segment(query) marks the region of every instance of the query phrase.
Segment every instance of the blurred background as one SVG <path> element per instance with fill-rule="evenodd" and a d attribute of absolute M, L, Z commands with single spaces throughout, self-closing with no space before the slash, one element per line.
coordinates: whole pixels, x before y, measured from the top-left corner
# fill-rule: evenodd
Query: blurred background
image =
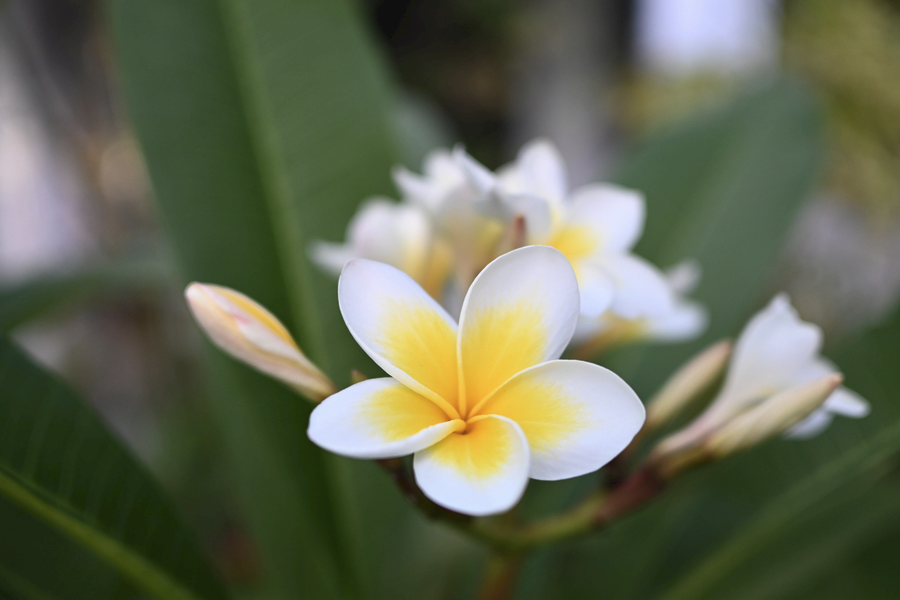
<path fill-rule="evenodd" d="M 361 0 L 350 5 L 388 86 L 388 121 L 397 159 L 417 171 L 427 150 L 460 142 L 491 169 L 510 161 L 523 143 L 539 135 L 553 139 L 565 157 L 572 186 L 607 178 L 640 187 L 649 195 L 647 238 L 638 249 L 666 268 L 687 254 L 720 223 L 712 217 L 670 239 L 665 234 L 679 214 L 653 208 L 670 193 L 709 197 L 734 192 L 744 208 L 767 202 L 768 184 L 789 183 L 769 213 L 772 222 L 752 230 L 762 251 L 736 240 L 725 257 L 764 253 L 772 259 L 750 268 L 760 283 L 733 312 L 714 322 L 712 335 L 735 335 L 746 316 L 779 290 L 787 290 L 804 318 L 824 328 L 829 349 L 849 343 L 890 316 L 900 294 L 900 6 L 896 0 L 528 0 Z M 204 375 L 202 342 L 181 298 L 183 275 L 168 241 L 131 117 L 136 112 L 125 99 L 117 50 L 123 10 L 90 0 L 7 0 L 0 4 L 0 325 L 39 362 L 58 373 L 84 396 L 162 482 L 229 582 L 252 597 L 266 585 L 260 554 L 231 481 L 227 442 L 210 413 L 215 397 Z M 466 543 L 432 528 L 429 561 L 466 566 L 478 560 Z M 641 374 L 637 348 L 608 358 L 646 397 L 660 377 Z M 867 529 L 866 539 L 824 565 L 849 564 L 870 547 L 877 557 L 898 549 Z M 465 595 L 466 583 L 453 583 L 455 567 L 428 582 L 420 598 Z M 744 258 L 719 263 L 699 257 L 705 272 L 702 290 L 716 288 L 718 274 L 745 268 Z M 656 179 L 639 174 L 696 151 L 678 176 Z M 889 586 L 852 580 L 833 584 L 843 591 L 867 590 L 874 597 Z M 660 363 L 675 366 L 691 347 L 660 352 Z M 559 557 L 550 559 L 548 582 L 566 572 Z M 707 513 L 729 529 L 729 507 Z M 620 587 L 616 598 L 642 593 L 634 583 Z M 756 159 L 760 167 L 736 174 L 736 164 Z M 706 552 L 714 535 L 708 539 L 682 538 Z M 743 597 L 794 597 L 792 583 L 775 595 Z M 533 486 L 532 505 L 542 507 L 541 486 Z M 356 202 L 390 188 L 359 192 Z M 223 261 L 240 248 L 221 248 Z M 316 62 L 314 54 L 292 60 Z M 872 419 L 882 418 L 875 401 Z"/>

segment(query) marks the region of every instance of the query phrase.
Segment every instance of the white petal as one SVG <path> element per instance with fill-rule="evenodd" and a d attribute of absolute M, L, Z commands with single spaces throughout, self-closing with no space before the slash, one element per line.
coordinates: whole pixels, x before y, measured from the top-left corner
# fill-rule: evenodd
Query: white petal
<path fill-rule="evenodd" d="M 782 294 L 775 297 L 766 308 L 753 317 L 742 332 L 736 342 L 732 360 L 723 390 L 723 395 L 735 398 L 747 397 L 757 392 L 767 395 L 791 387 L 798 382 L 798 375 L 802 373 L 815 373 L 814 365 L 821 345 L 822 332 L 817 326 L 800 320 L 786 295 Z"/>
<path fill-rule="evenodd" d="M 579 476 L 599 469 L 620 453 L 632 440 L 645 422 L 645 409 L 635 392 L 619 377 L 609 370 L 594 364 L 580 361 L 552 361 L 528 369 L 515 376 L 497 391 L 479 410 L 479 414 L 494 414 L 508 417 L 520 426 L 528 439 L 531 452 L 530 478 L 546 480 L 556 480 Z"/>
<path fill-rule="evenodd" d="M 459 353 L 464 387 L 466 407 L 472 407 L 521 370 L 559 357 L 572 337 L 579 312 L 578 284 L 571 266 L 561 253 L 546 246 L 528 246 L 508 253 L 496 259 L 478 275 L 466 296 L 460 318 Z"/>
<path fill-rule="evenodd" d="M 615 293 L 610 310 L 625 319 L 634 319 L 665 314 L 673 310 L 674 296 L 661 271 L 642 258 L 629 254 L 607 256 L 601 263 L 597 263 L 611 278 L 615 287 Z"/>
<path fill-rule="evenodd" d="M 577 323 L 575 332 L 570 344 L 576 345 L 594 338 L 610 328 L 611 321 L 608 317 L 608 311 L 595 318 L 587 318 L 582 313 Z"/>
<path fill-rule="evenodd" d="M 611 184 L 599 183 L 582 187 L 574 192 L 566 221 L 589 227 L 602 242 L 602 248 L 604 252 L 622 253 L 631 249 L 640 237 L 643 231 L 646 210 L 644 196 L 640 192 Z"/>
<path fill-rule="evenodd" d="M 496 179 L 492 173 L 479 162 L 472 157 L 460 146 L 456 146 L 453 150 L 453 159 L 464 174 L 472 186 L 483 194 L 487 194 L 493 190 L 496 184 Z"/>
<path fill-rule="evenodd" d="M 699 283 L 702 275 L 702 269 L 698 261 L 691 259 L 686 259 L 665 270 L 665 277 L 671 288 L 676 295 L 684 296 L 694 291 Z"/>
<path fill-rule="evenodd" d="M 567 185 L 564 161 L 557 148 L 547 139 L 537 139 L 523 146 L 518 156 L 516 163 L 516 168 L 525 187 L 524 192 L 529 192 L 553 201 L 561 201 L 567 194 Z"/>
<path fill-rule="evenodd" d="M 820 409 L 815 411 L 787 431 L 784 435 L 785 438 L 796 439 L 808 439 L 820 434 L 830 425 L 833 419 L 833 415 L 825 409 Z"/>
<path fill-rule="evenodd" d="M 357 257 L 357 253 L 351 244 L 332 243 L 332 242 L 317 241 L 312 243 L 310 250 L 310 256 L 313 261 L 325 270 L 335 275 L 339 275 L 345 264 L 350 260 Z"/>
<path fill-rule="evenodd" d="M 576 270 L 580 296 L 580 311 L 582 316 L 589 319 L 598 317 L 611 306 L 615 295 L 615 287 L 610 277 L 598 269 L 585 266 Z"/>
<path fill-rule="evenodd" d="M 505 218 L 507 222 L 517 215 L 522 215 L 525 220 L 525 237 L 529 245 L 545 244 L 552 234 L 553 222 L 551 208 L 547 201 L 535 195 L 523 194 L 503 196 L 503 203 L 505 207 Z"/>
<path fill-rule="evenodd" d="M 370 259 L 392 265 L 418 279 L 428 255 L 431 238 L 431 228 L 427 215 L 417 206 L 410 204 L 400 204 L 382 199 L 374 199 L 365 203 L 348 227 L 348 238 L 353 245 L 357 257 Z"/>
<path fill-rule="evenodd" d="M 461 513 L 477 516 L 501 513 L 511 509 L 520 499 L 528 482 L 529 462 L 529 449 L 527 439 L 519 426 L 511 420 L 497 416 L 489 416 L 469 424 L 466 434 L 452 434 L 430 447 L 415 454 L 414 467 L 416 481 L 424 494 L 439 505 Z"/>
<path fill-rule="evenodd" d="M 404 456 L 431 446 L 455 431 L 464 428 L 464 422 L 450 420 L 445 413 L 432 402 L 391 378 L 382 378 L 363 381 L 332 395 L 316 407 L 310 416 L 308 436 L 317 445 L 334 453 L 355 458 L 374 459 Z"/>
<path fill-rule="evenodd" d="M 845 387 L 839 387 L 825 402 L 823 407 L 830 412 L 853 418 L 862 418 L 867 416 L 870 412 L 870 406 L 868 402 L 859 395 Z"/>
<path fill-rule="evenodd" d="M 389 265 L 362 259 L 356 259 L 346 264 L 339 282 L 339 302 L 341 311 L 350 332 L 366 353 L 387 373 L 405 385 L 443 406 L 448 403 L 454 405 L 457 393 L 456 325 L 452 318 L 417 284 L 407 275 Z"/>
<path fill-rule="evenodd" d="M 700 304 L 692 301 L 676 300 L 672 310 L 660 316 L 648 318 L 645 323 L 645 333 L 648 339 L 669 342 L 684 341 L 692 339 L 702 334 L 708 324 L 709 318 L 708 311 Z"/>

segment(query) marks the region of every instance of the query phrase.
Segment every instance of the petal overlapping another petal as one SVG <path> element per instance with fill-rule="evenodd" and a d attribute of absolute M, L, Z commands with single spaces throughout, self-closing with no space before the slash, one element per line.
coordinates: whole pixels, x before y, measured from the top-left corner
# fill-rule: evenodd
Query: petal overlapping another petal
<path fill-rule="evenodd" d="M 480 407 L 475 410 L 479 413 L 504 416 L 516 422 L 527 437 L 531 451 L 530 477 L 535 479 L 556 480 L 579 476 L 599 469 L 622 451 L 639 431 L 645 419 L 645 408 L 635 393 L 620 377 L 607 369 L 591 363 L 559 360 L 537 365 L 518 374 L 507 382 Z"/>
<path fill-rule="evenodd" d="M 367 260 L 358 259 L 348 262 L 339 281 L 339 302 L 341 311 L 350 332 L 366 353 L 387 373 L 408 387 L 440 405 L 450 417 L 458 418 L 456 403 L 458 383 L 456 345 L 456 324 L 441 306 L 407 275 L 385 264 Z"/>
<path fill-rule="evenodd" d="M 590 230 L 604 252 L 620 253 L 629 251 L 640 237 L 643 231 L 646 211 L 644 197 L 640 192 L 608 183 L 598 183 L 581 187 L 573 193 L 568 213 L 567 221 L 582 225 Z"/>
<path fill-rule="evenodd" d="M 499 416 L 488 416 L 469 422 L 467 432 L 451 434 L 432 446 L 415 454 L 414 469 L 417 483 L 425 495 L 446 508 L 474 516 L 481 516 L 503 512 L 513 507 L 520 499 L 528 482 L 530 457 L 528 442 L 521 428 L 512 420 Z"/>
<path fill-rule="evenodd" d="M 467 295 L 462 310 L 459 329 L 459 353 L 461 374 L 460 403 L 470 408 L 493 392 L 512 376 L 527 368 L 559 357 L 571 338 L 575 328 L 579 311 L 578 284 L 573 271 L 565 257 L 555 249 L 542 246 L 529 246 L 508 253 L 495 260 L 476 278 Z"/>
<path fill-rule="evenodd" d="M 404 456 L 426 448 L 465 426 L 461 420 L 452 420 L 433 402 L 390 378 L 381 378 L 360 382 L 333 395 L 316 407 L 310 416 L 308 436 L 314 443 L 334 453 L 355 458 L 374 459 Z"/>
<path fill-rule="evenodd" d="M 801 320 L 785 294 L 778 294 L 765 309 L 754 316 L 743 330 L 736 343 L 729 372 L 724 385 L 722 395 L 732 398 L 748 397 L 756 393 L 769 393 L 787 388 L 798 382 L 797 378 L 802 374 L 806 380 L 813 378 L 812 373 L 822 341 L 822 331 L 815 325 Z"/>
<path fill-rule="evenodd" d="M 665 314 L 671 311 L 675 298 L 662 272 L 646 260 L 631 254 L 619 254 L 606 257 L 597 265 L 611 278 L 615 287 L 615 294 L 610 309 L 613 313 L 626 319 L 634 319 Z"/>

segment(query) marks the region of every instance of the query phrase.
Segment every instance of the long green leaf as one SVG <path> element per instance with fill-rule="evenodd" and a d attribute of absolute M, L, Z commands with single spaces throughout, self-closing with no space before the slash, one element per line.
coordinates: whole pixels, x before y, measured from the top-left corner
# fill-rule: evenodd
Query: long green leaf
<path fill-rule="evenodd" d="M 80 402 L 63 384 L 33 364 L 6 339 L 0 337 L 0 497 L 40 525 L 53 530 L 90 553 L 129 580 L 134 587 L 156 597 L 188 600 L 226 597 L 223 589 L 204 561 L 193 540 L 154 481 L 89 408 Z M 22 551 L 38 533 L 31 527 L 23 529 L 20 522 L 0 523 L 0 558 L 11 550 Z M 17 587 L 43 588 L 45 574 L 64 567 L 47 560 L 53 548 L 48 547 L 35 557 L 41 578 L 34 581 L 16 581 Z M 0 516 L 8 518 L 16 513 L 6 505 Z M 23 575 L 11 569 L 9 577 L 0 576 L 0 581 Z M 90 590 L 80 590 L 73 597 L 90 597 Z"/>
<path fill-rule="evenodd" d="M 369 365 L 346 331 L 337 311 L 335 280 L 318 273 L 306 259 L 308 245 L 316 238 L 339 239 L 356 205 L 368 195 L 388 190 L 392 151 L 389 138 L 388 101 L 384 78 L 349 0 L 189 0 L 150 2 L 107 0 L 127 106 L 144 151 L 164 225 L 186 278 L 231 286 L 255 298 L 284 320 L 304 349 L 339 383 L 347 382 L 350 368 Z M 287 390 L 224 358 L 216 358 L 216 416 L 235 461 L 238 488 L 265 561 L 270 582 L 282 597 L 328 598 L 355 594 L 356 585 L 339 513 L 341 504 L 327 458 L 304 436 L 310 408 Z"/>

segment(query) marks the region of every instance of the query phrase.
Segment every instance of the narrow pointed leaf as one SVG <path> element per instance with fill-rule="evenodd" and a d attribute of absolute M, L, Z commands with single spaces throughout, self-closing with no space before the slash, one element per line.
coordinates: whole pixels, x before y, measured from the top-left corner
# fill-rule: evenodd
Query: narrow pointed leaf
<path fill-rule="evenodd" d="M 105 426 L 102 421 L 61 382 L 32 363 L 8 340 L 0 337 L 0 499 L 0 531 L 0 581 L 17 588 L 43 590 L 54 583 L 53 572 L 66 570 L 68 563 L 54 564 L 52 558 L 61 544 L 77 547 L 126 581 L 132 587 L 153 597 L 189 600 L 226 598 L 225 592 L 204 559 L 190 531 L 186 529 L 155 482 Z M 48 541 L 29 565 L 9 565 L 10 557 L 20 561 L 22 554 L 34 549 L 33 539 L 42 536 Z M 64 595 L 51 597 L 90 597 L 90 586 Z M 103 597 L 102 577 L 93 593 Z M 50 529 L 56 537 L 48 536 L 42 529 Z M 28 581 L 28 575 L 38 573 L 34 580 Z M 25 518 L 31 526 L 22 526 Z"/>

